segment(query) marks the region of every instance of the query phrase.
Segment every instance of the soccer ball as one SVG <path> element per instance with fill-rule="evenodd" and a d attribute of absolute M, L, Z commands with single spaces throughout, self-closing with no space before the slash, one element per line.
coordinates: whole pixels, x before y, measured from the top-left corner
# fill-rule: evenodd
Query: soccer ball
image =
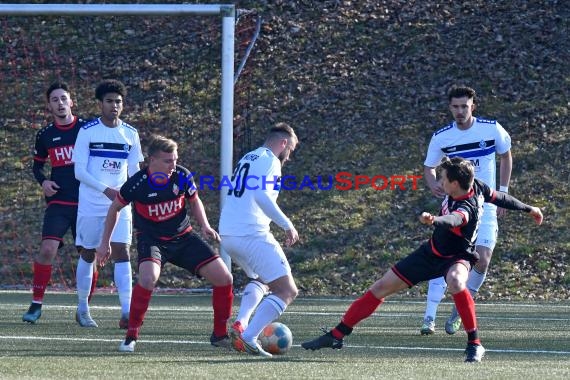
<path fill-rule="evenodd" d="M 279 355 L 285 354 L 291 347 L 293 339 L 291 331 L 285 324 L 278 322 L 274 322 L 264 328 L 258 338 L 261 345 L 264 350 L 272 354 Z"/>

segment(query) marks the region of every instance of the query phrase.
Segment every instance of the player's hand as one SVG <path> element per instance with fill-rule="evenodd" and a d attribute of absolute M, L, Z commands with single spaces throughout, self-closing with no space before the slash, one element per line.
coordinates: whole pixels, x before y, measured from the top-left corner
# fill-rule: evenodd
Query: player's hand
<path fill-rule="evenodd" d="M 498 218 L 500 218 L 505 217 L 507 213 L 507 209 L 501 208 L 502 207 L 497 207 L 496 213 Z"/>
<path fill-rule="evenodd" d="M 104 193 L 106 197 L 112 201 L 114 200 L 119 192 L 119 191 L 108 187 L 108 188 L 105 189 L 103 193 Z"/>
<path fill-rule="evenodd" d="M 439 181 L 432 187 L 430 187 L 430 189 L 433 195 L 439 198 L 443 198 L 446 195 L 444 190 Z"/>
<path fill-rule="evenodd" d="M 427 212 L 423 212 L 420 216 L 419 219 L 422 224 L 431 225 L 433 224 L 435 217 L 435 216 Z"/>
<path fill-rule="evenodd" d="M 110 244 L 105 244 L 101 243 L 101 245 L 96 249 L 95 253 L 95 257 L 98 264 L 102 267 L 106 264 L 111 255 L 111 248 Z"/>
<path fill-rule="evenodd" d="M 294 244 L 299 240 L 299 236 L 297 231 L 293 226 L 291 229 L 287 230 L 285 230 L 286 237 L 285 244 L 288 247 L 292 246 Z"/>
<path fill-rule="evenodd" d="M 44 194 L 48 197 L 55 195 L 60 188 L 55 181 L 47 180 L 47 179 L 42 182 L 42 187 Z"/>
<path fill-rule="evenodd" d="M 219 236 L 218 232 L 209 226 L 205 226 L 207 227 L 202 227 L 202 231 L 204 235 L 215 240 L 215 241 L 220 242 L 221 240 L 220 236 Z"/>
<path fill-rule="evenodd" d="M 532 211 L 531 209 L 530 214 L 535 220 L 536 224 L 541 225 L 543 220 L 543 215 L 539 207 L 532 207 Z"/>

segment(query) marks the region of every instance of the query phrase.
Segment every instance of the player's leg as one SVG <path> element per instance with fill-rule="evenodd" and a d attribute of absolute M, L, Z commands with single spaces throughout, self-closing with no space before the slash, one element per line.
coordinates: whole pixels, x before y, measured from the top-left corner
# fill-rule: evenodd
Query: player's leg
<path fill-rule="evenodd" d="M 475 304 L 471 295 L 466 286 L 467 279 L 470 267 L 469 263 L 465 261 L 461 261 L 451 266 L 446 276 L 449 290 L 452 295 L 457 310 L 463 322 L 463 325 L 468 337 L 468 345 L 466 351 L 466 361 L 469 362 L 481 361 L 485 351 L 482 345 L 478 335 L 477 321 L 476 317 Z"/>
<path fill-rule="evenodd" d="M 358 323 L 367 318 L 383 303 L 385 297 L 392 294 L 409 287 L 410 286 L 394 273 L 391 268 L 384 276 L 375 282 L 366 293 L 352 303 L 347 310 L 336 327 L 319 337 L 301 344 L 302 348 L 313 350 L 329 347 L 329 348 L 338 349 L 342 348 L 344 337 L 351 334 L 354 328 Z"/>
<path fill-rule="evenodd" d="M 76 316 L 76 321 L 83 327 L 97 327 L 96 323 L 91 316 L 90 313 L 88 300 L 93 280 L 93 275 L 95 268 L 95 250 L 100 243 L 105 216 L 94 216 L 82 214 L 78 214 L 77 219 L 77 227 L 76 246 L 80 247 L 80 255 L 77 266 L 76 275 L 76 282 L 78 301 L 78 306 Z"/>
<path fill-rule="evenodd" d="M 33 286 L 32 290 L 33 294 L 31 305 L 22 318 L 24 322 L 35 323 L 41 316 L 41 309 L 46 289 L 51 278 L 52 270 L 52 262 L 57 253 L 58 248 L 60 244 L 60 240 L 48 239 L 44 239 L 41 244 L 39 253 L 33 263 Z"/>
<path fill-rule="evenodd" d="M 493 250 L 496 244 L 498 231 L 497 224 L 496 214 L 484 211 L 482 222 L 480 226 L 476 244 L 476 250 L 479 255 L 479 259 L 472 269 L 469 273 L 467 283 L 467 287 L 473 298 L 474 298 L 485 280 L 488 267 L 492 257 Z M 455 334 L 461 326 L 461 319 L 455 307 L 453 307 L 450 315 L 445 324 L 445 331 L 449 334 Z"/>
<path fill-rule="evenodd" d="M 291 269 L 283 250 L 272 234 L 264 233 L 246 237 L 233 237 L 229 239 L 229 253 L 233 260 L 238 263 L 250 278 L 258 278 L 260 283 L 266 283 L 272 293 L 259 302 L 254 315 L 246 328 L 237 337 L 232 334 L 232 345 L 238 351 L 243 350 L 250 354 L 270 357 L 271 355 L 262 349 L 257 340 L 259 333 L 268 325 L 279 317 L 296 297 L 299 291 L 291 274 Z M 260 293 L 263 288 L 259 287 Z"/>
<path fill-rule="evenodd" d="M 372 285 L 366 293 L 352 303 L 341 319 L 340 323 L 330 331 L 321 336 L 309 341 L 302 343 L 301 346 L 306 349 L 316 350 L 327 347 L 335 349 L 340 349 L 343 345 L 343 338 L 352 333 L 354 327 L 361 321 L 369 317 L 383 302 L 385 297 L 412 286 L 420 282 L 435 278 L 442 274 L 437 268 L 433 268 L 432 263 L 428 260 L 432 256 L 429 244 L 424 244 L 409 255 L 397 263 Z"/>
<path fill-rule="evenodd" d="M 76 207 L 69 206 L 49 205 L 45 211 L 42 229 L 42 240 L 39 251 L 34 260 L 33 265 L 33 285 L 32 289 L 33 295 L 32 302 L 29 308 L 22 318 L 24 322 L 35 323 L 40 318 L 44 295 L 52 274 L 52 263 L 57 254 L 59 247 L 63 245 L 63 237 L 72 224 L 74 228 L 76 213 Z"/>
<path fill-rule="evenodd" d="M 257 275 L 251 271 L 244 269 L 250 279 L 244 289 L 241 297 L 239 310 L 229 333 L 234 335 L 234 339 L 244 331 L 248 327 L 251 316 L 261 301 L 268 293 L 269 287 L 259 280 Z M 247 247 L 250 243 L 249 237 L 243 237 L 223 236 L 221 245 L 227 253 L 229 249 L 232 253 L 230 256 L 236 265 L 243 269 L 248 267 L 247 262 L 242 261 L 238 252 L 241 251 L 246 251 L 252 247 Z"/>
<path fill-rule="evenodd" d="M 428 284 L 428 290 L 426 302 L 426 308 L 424 314 L 423 323 L 420 331 L 421 335 L 432 335 L 435 331 L 435 321 L 437 309 L 445 294 L 447 286 L 444 277 L 438 277 L 438 278 L 430 280 Z"/>
<path fill-rule="evenodd" d="M 124 352 L 134 352 L 135 347 L 140 331 L 142 325 L 151 300 L 152 293 L 160 276 L 161 268 L 160 250 L 155 246 L 139 241 L 138 246 L 139 257 L 138 276 L 138 282 L 134 287 L 132 293 L 127 330 L 125 340 L 119 345 L 119 351 Z"/>
<path fill-rule="evenodd" d="M 208 259 L 207 263 L 199 266 L 198 275 L 209 281 L 213 286 L 212 294 L 213 322 L 213 331 L 210 337 L 210 341 L 213 346 L 220 347 L 230 348 L 230 342 L 227 325 L 231 316 L 233 301 L 233 277 L 220 257 L 216 257 L 214 260 Z M 213 250 L 210 254 L 214 256 Z"/>
<path fill-rule="evenodd" d="M 121 316 L 119 322 L 119 328 L 126 329 L 128 325 L 130 306 L 133 288 L 132 283 L 132 270 L 130 260 L 130 245 L 132 238 L 132 223 L 130 215 L 125 212 L 129 209 L 122 209 L 116 226 L 111 237 L 111 258 L 114 263 L 114 281 L 119 297 L 121 309 Z"/>

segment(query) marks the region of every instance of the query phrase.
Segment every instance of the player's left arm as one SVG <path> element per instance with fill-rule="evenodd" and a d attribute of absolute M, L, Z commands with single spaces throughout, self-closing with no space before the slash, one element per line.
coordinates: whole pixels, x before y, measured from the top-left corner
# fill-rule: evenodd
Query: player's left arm
<path fill-rule="evenodd" d="M 217 231 L 211 227 L 206 214 L 204 206 L 201 200 L 196 193 L 189 201 L 191 211 L 194 218 L 200 226 L 203 234 L 207 236 L 212 238 L 217 241 L 220 241 L 220 237 Z"/>
<path fill-rule="evenodd" d="M 510 149 L 504 153 L 499 155 L 500 160 L 499 169 L 499 189 L 503 192 L 508 193 L 508 189 L 510 181 L 512 170 L 512 155 Z M 506 209 L 499 207 L 497 210 L 497 217 L 503 217 L 506 213 Z"/>
<path fill-rule="evenodd" d="M 503 192 L 492 191 L 492 197 L 485 200 L 496 205 L 500 207 L 512 210 L 524 211 L 529 213 L 535 220 L 538 225 L 542 224 L 543 219 L 543 215 L 540 208 L 526 204 L 521 201 L 513 196 Z"/>
<path fill-rule="evenodd" d="M 129 178 L 140 170 L 140 162 L 144 162 L 144 156 L 142 152 L 142 149 L 138 132 L 134 140 L 133 146 L 128 156 L 128 163 L 127 174 Z"/>

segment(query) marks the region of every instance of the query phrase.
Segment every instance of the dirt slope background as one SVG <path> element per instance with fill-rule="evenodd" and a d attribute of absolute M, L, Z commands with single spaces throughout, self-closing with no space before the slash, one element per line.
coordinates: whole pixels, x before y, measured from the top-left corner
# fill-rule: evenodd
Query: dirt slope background
<path fill-rule="evenodd" d="M 460 83 L 474 87 L 479 94 L 477 116 L 498 120 L 512 135 L 514 164 L 510 193 L 543 208 L 546 218 L 543 226 L 536 227 L 528 216 L 513 212 L 500 222 L 500 235 L 489 274 L 480 296 L 486 299 L 569 299 L 570 290 L 568 223 L 570 138 L 569 126 L 570 44 L 568 37 L 569 5 L 562 1 L 482 1 L 460 2 L 410 1 L 237 1 L 237 8 L 255 11 L 263 20 L 260 37 L 236 89 L 236 156 L 261 143 L 267 127 L 281 120 L 295 127 L 302 144 L 284 169 L 286 175 L 310 179 L 315 186 L 320 175 L 323 181 L 343 170 L 354 175 L 422 175 L 423 161 L 431 133 L 450 121 L 445 94 L 450 85 Z M 146 18 L 116 18 L 87 23 L 73 20 L 32 24 L 10 19 L 4 22 L 10 32 L 3 35 L 1 48 L 9 50 L 15 39 L 54 35 L 51 26 L 64 24 L 68 34 L 58 42 L 58 55 L 74 51 L 75 83 L 82 108 L 95 116 L 90 92 L 101 77 L 117 77 L 129 85 L 129 106 L 124 117 L 138 127 L 143 138 L 158 131 L 179 139 L 182 145 L 181 163 L 207 173 L 216 173 L 219 150 L 216 143 L 216 114 L 197 117 L 193 103 L 199 98 L 214 109 L 220 95 L 207 89 L 220 80 L 207 65 L 192 68 L 191 88 L 177 87 L 176 78 L 196 54 L 203 54 L 201 38 L 195 47 L 178 38 L 187 22 L 180 18 L 157 22 Z M 395 262 L 428 238 L 431 230 L 416 221 L 421 210 L 436 212 L 438 204 L 420 181 L 415 189 L 377 191 L 368 186 L 350 191 L 300 189 L 282 192 L 279 202 L 301 233 L 301 242 L 287 251 L 302 294 L 358 295 Z M 41 197 L 29 175 L 29 147 L 35 131 L 30 130 L 30 119 L 12 115 L 16 106 L 4 95 L 2 119 L 3 150 L 10 152 L 3 162 L 3 183 L 9 183 L 15 171 L 29 185 L 31 201 L 41 215 Z M 3 236 L 22 261 L 34 251 L 28 235 L 13 233 L 28 217 L 17 211 L 21 193 L 3 195 Z M 166 267 L 164 286 L 200 286 L 198 281 Z M 211 223 L 217 225 L 219 193 L 207 190 L 202 195 L 210 211 Z M 54 73 L 49 70 L 36 83 L 41 89 Z M 41 104 L 41 93 L 20 101 Z M 13 273 L 14 265 L 4 260 L 2 273 Z M 425 287 L 421 286 L 406 293 L 411 296 L 423 295 Z M 144 71 L 125 64 L 134 61 L 145 62 Z M 153 40 L 160 40 L 163 46 L 148 48 Z M 237 270 L 236 284 L 243 284 L 243 275 Z M 33 117 L 37 129 L 45 116 Z M 111 36 L 113 44 L 98 41 Z M 180 125 L 197 125 L 190 130 Z M 274 227 L 277 237 L 284 236 Z"/>

